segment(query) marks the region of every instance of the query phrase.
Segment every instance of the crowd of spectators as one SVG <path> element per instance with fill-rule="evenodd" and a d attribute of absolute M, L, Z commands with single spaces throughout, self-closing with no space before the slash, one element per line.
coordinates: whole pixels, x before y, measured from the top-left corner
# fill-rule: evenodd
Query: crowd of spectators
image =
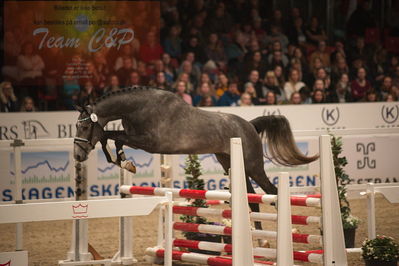
<path fill-rule="evenodd" d="M 379 40 L 369 40 L 365 34 L 368 29 L 375 27 L 376 23 L 368 10 L 368 0 L 358 6 L 348 21 L 346 39 L 329 39 L 324 27 L 316 16 L 306 19 L 302 16 L 300 9 L 282 10 L 274 9 L 269 16 L 261 1 L 210 1 L 198 0 L 190 1 L 169 0 L 161 2 L 161 24 L 159 29 L 154 28 L 146 33 L 144 38 L 135 40 L 115 53 L 104 49 L 88 57 L 77 52 L 72 58 L 73 64 L 62 69 L 62 49 L 52 48 L 45 56 L 53 60 L 43 60 L 44 56 L 36 52 L 31 42 L 26 42 L 18 49 L 18 41 L 12 32 L 6 32 L 7 38 L 4 49 L 14 61 L 5 62 L 1 71 L 5 80 L 0 86 L 1 111 L 36 111 L 34 103 L 53 100 L 58 104 L 41 108 L 73 109 L 73 103 L 89 104 L 104 93 L 128 86 L 141 85 L 153 86 L 175 93 L 192 106 L 241 106 L 264 105 L 397 101 L 399 94 L 399 58 L 397 54 L 389 53 Z M 86 61 L 85 72 L 90 78 L 76 79 L 72 74 L 77 71 L 72 66 Z M 61 71 L 63 79 L 61 86 L 57 85 L 55 78 Z"/>

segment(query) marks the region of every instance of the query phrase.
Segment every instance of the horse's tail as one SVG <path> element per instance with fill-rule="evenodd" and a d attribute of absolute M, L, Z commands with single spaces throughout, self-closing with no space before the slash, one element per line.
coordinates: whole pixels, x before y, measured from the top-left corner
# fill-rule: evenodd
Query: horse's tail
<path fill-rule="evenodd" d="M 250 121 L 262 138 L 265 132 L 268 142 L 268 150 L 271 156 L 271 159 L 278 163 L 282 165 L 288 166 L 306 164 L 314 161 L 318 159 L 318 155 L 308 157 L 301 153 L 296 145 L 288 120 L 283 116 L 279 115 L 277 116 L 274 115 L 270 116 L 264 116 L 258 117 Z"/>

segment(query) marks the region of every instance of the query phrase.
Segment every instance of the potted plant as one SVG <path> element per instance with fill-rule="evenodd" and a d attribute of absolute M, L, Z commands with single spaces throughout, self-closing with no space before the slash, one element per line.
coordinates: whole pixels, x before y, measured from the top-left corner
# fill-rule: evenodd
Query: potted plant
<path fill-rule="evenodd" d="M 201 167 L 198 155 L 189 155 L 187 158 L 184 170 L 186 175 L 186 179 L 188 183 L 188 189 L 204 190 L 204 186 L 205 184 L 203 179 L 199 178 L 202 174 L 201 171 Z M 221 242 L 221 235 L 208 234 L 193 232 L 182 232 L 187 239 L 192 240 L 204 241 L 213 242 Z M 207 224 L 216 224 L 207 221 L 206 217 L 197 216 L 181 215 L 179 219 L 186 223 Z M 207 208 L 206 201 L 202 199 L 194 199 L 189 206 Z M 199 253 L 215 255 L 220 255 L 220 253 L 211 251 L 201 250 L 195 250 L 195 252 Z"/>
<path fill-rule="evenodd" d="M 382 236 L 377 235 L 376 239 L 366 239 L 362 244 L 362 256 L 365 262 L 365 266 L 397 266 L 399 255 L 399 247 L 392 237 Z"/>
<path fill-rule="evenodd" d="M 348 175 L 345 173 L 344 166 L 347 165 L 347 161 L 346 157 L 340 155 L 342 151 L 342 138 L 331 135 L 331 143 L 333 158 L 335 172 L 337 183 L 338 194 L 339 198 L 342 221 L 345 239 L 345 244 L 346 248 L 354 248 L 356 230 L 360 222 L 358 218 L 353 216 L 351 213 L 350 205 L 346 197 L 347 190 L 346 187 L 350 180 Z"/>

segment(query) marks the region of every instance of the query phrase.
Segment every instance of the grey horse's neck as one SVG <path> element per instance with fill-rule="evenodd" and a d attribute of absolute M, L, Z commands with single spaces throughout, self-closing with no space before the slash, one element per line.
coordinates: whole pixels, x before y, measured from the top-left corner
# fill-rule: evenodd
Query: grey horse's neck
<path fill-rule="evenodd" d="M 131 114 L 135 112 L 138 108 L 142 108 L 143 104 L 145 106 L 146 102 L 149 97 L 143 97 L 144 90 L 138 90 L 132 92 L 126 91 L 122 91 L 107 95 L 99 101 L 93 106 L 93 111 L 106 123 L 110 121 L 120 119 L 127 114 Z"/>

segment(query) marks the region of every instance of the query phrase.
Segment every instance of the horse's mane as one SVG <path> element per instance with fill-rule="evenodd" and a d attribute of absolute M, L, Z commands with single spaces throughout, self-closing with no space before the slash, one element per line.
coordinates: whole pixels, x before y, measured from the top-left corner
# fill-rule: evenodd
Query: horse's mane
<path fill-rule="evenodd" d="M 101 96 L 97 98 L 93 104 L 94 105 L 95 105 L 103 101 L 113 97 L 113 96 L 118 95 L 130 93 L 133 91 L 140 90 L 160 90 L 159 88 L 147 86 L 129 86 L 131 87 L 126 87 L 115 91 L 111 91 L 107 92 Z"/>

